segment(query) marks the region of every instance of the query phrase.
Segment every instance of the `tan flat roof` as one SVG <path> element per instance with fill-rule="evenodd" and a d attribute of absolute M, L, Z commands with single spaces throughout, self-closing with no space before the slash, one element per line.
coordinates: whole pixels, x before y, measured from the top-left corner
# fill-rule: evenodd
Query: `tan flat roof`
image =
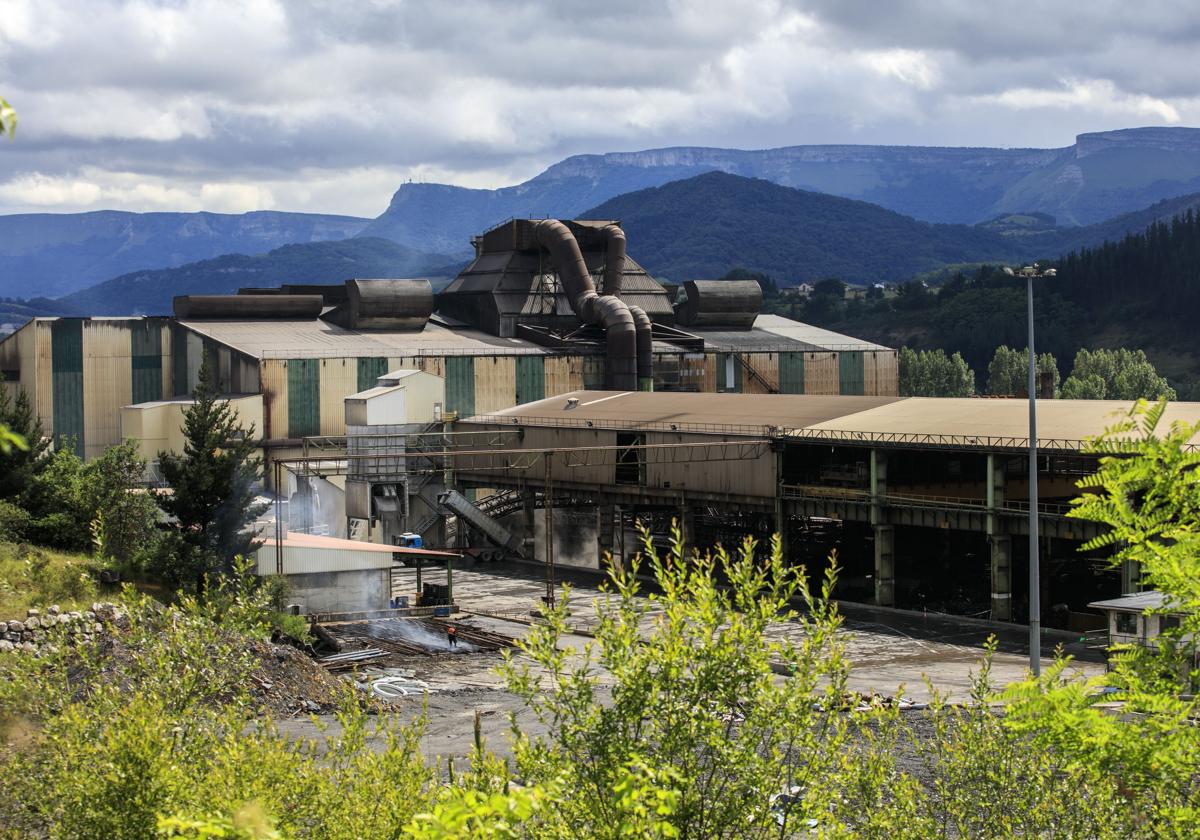
<path fill-rule="evenodd" d="M 526 425 L 584 425 L 588 422 L 625 427 L 643 426 L 668 428 L 672 422 L 681 428 L 722 427 L 757 435 L 762 434 L 765 427 L 785 428 L 801 424 L 815 424 L 851 413 L 870 409 L 896 401 L 898 397 L 783 395 L 751 395 L 735 393 L 648 392 L 589 391 L 574 392 L 514 407 L 488 416 L 510 422 L 514 418 Z M 568 401 L 578 400 L 576 407 L 568 408 Z"/>
<path fill-rule="evenodd" d="M 452 329 L 430 322 L 420 331 L 363 331 L 349 330 L 318 319 L 306 320 L 183 320 L 179 322 L 184 327 L 254 357 L 262 358 L 381 357 L 460 353 L 478 355 L 509 354 L 547 354 L 546 349 L 526 340 L 494 337 L 472 329 Z"/>
<path fill-rule="evenodd" d="M 961 448 L 1012 448 L 1028 446 L 1028 402 L 1022 399 L 920 398 L 712 393 L 577 391 L 471 419 L 464 422 L 500 422 L 536 426 L 574 426 L 763 435 L 902 445 L 940 445 Z M 1133 405 L 1132 401 L 1038 400 L 1038 447 L 1059 450 L 1080 450 L 1085 439 L 1099 434 L 1125 416 Z M 1175 420 L 1200 424 L 1200 402 L 1177 402 L 1167 405 L 1163 429 Z M 1192 442 L 1200 444 L 1200 434 Z"/>

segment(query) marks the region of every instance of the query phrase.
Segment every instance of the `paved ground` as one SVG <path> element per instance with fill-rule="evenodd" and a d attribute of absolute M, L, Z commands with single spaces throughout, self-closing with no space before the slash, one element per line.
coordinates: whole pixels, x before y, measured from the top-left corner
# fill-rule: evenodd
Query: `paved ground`
<path fill-rule="evenodd" d="M 851 689 L 894 696 L 902 686 L 904 695 L 921 701 L 930 697 L 924 679 L 952 700 L 966 700 L 982 655 L 982 643 L 996 629 L 947 617 L 847 606 L 846 647 L 852 664 Z M 499 653 L 448 653 L 391 663 L 428 684 L 430 691 L 396 703 L 399 716 L 407 721 L 426 710 L 428 722 L 423 750 L 428 757 L 467 756 L 471 749 L 475 711 L 480 710 L 483 731 L 492 750 L 506 754 L 510 715 L 515 713 L 524 730 L 537 734 L 541 729 L 505 689 L 495 670 L 500 661 Z M 463 610 L 491 614 L 471 616 L 469 622 L 485 628 L 519 638 L 529 625 L 498 616 L 527 619 L 546 591 L 535 567 L 505 565 L 456 570 L 454 577 L 455 599 Z M 1025 628 L 999 629 L 1001 649 L 993 658 L 993 680 L 999 686 L 1025 677 L 1028 663 Z M 593 575 L 563 573 L 571 582 L 572 621 L 577 629 L 585 630 L 594 620 L 594 600 L 604 597 Z M 282 723 L 283 730 L 310 737 L 316 733 L 311 721 L 293 720 Z M 1078 661 L 1071 667 L 1086 675 L 1103 673 L 1103 663 Z M 772 626 L 770 635 L 788 636 L 800 633 L 798 624 L 782 623 Z M 590 640 L 585 634 L 565 638 L 564 645 L 580 648 Z M 425 581 L 435 581 L 437 573 L 425 569 Z"/>

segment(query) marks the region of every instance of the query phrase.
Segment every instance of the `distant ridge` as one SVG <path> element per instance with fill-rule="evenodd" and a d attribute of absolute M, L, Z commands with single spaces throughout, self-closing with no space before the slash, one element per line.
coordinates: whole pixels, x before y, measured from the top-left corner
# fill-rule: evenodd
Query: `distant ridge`
<path fill-rule="evenodd" d="M 130 271 L 170 267 L 231 253 L 262 253 L 286 244 L 344 239 L 358 234 L 370 220 L 345 216 L 259 211 L 240 214 L 97 211 L 77 214 L 25 214 L 0 216 L 0 296 L 27 296 L 34 292 L 49 296 L 66 294 Z"/>
<path fill-rule="evenodd" d="M 867 201 L 927 222 L 975 224 L 1009 213 L 1049 213 L 1062 226 L 1090 225 L 1179 195 L 1200 192 L 1200 128 L 1148 127 L 1078 135 L 1073 145 L 1055 149 L 1020 149 L 843 145 L 797 146 L 755 151 L 696 147 L 684 147 L 569 157 L 522 184 L 495 190 L 469 189 L 439 184 L 404 183 L 395 194 L 388 209 L 363 231 L 363 235 L 384 237 L 420 249 L 459 254 L 472 236 L 509 216 L 546 215 L 571 218 L 616 196 L 713 171 L 765 179 L 777 184 Z"/>
<path fill-rule="evenodd" d="M 453 276 L 461 266 L 454 258 L 443 255 L 420 253 L 386 240 L 371 238 L 288 245 L 257 256 L 230 254 L 173 268 L 132 272 L 62 298 L 60 304 L 70 311 L 104 315 L 171 314 L 173 296 L 191 294 L 233 294 L 241 287 L 274 287 L 286 283 L 339 283 L 347 279 L 426 276 Z"/>
<path fill-rule="evenodd" d="M 786 284 L 835 277 L 854 282 L 896 281 L 950 263 L 1020 260 L 1016 244 L 990 231 L 972 226 L 928 224 L 868 203 L 776 185 L 765 180 L 713 172 L 620 196 L 582 213 L 585 218 L 620 219 L 628 237 L 630 251 L 653 274 L 676 281 L 718 277 L 737 266 L 769 275 Z"/>

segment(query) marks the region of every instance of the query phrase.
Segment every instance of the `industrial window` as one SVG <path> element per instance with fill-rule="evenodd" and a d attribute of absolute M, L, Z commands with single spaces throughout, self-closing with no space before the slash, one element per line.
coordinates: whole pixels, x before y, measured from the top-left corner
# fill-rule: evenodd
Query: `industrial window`
<path fill-rule="evenodd" d="M 644 436 L 630 433 L 617 433 L 617 453 L 615 483 L 619 484 L 644 486 L 646 482 L 644 455 L 645 449 L 634 448 L 644 445 Z"/>
<path fill-rule="evenodd" d="M 1133 613 L 1117 613 L 1116 618 L 1116 632 L 1123 635 L 1136 635 L 1138 631 L 1137 626 L 1137 615 Z"/>

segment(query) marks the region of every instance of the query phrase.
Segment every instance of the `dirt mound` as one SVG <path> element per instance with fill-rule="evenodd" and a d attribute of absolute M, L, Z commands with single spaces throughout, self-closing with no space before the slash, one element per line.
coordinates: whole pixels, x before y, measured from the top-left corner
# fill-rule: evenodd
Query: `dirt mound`
<path fill-rule="evenodd" d="M 252 675 L 252 696 L 261 703 L 264 712 L 275 717 L 306 713 L 317 713 L 330 711 L 344 699 L 351 683 L 330 673 L 307 654 L 289 645 L 252 641 L 249 646 L 258 663 Z"/>

